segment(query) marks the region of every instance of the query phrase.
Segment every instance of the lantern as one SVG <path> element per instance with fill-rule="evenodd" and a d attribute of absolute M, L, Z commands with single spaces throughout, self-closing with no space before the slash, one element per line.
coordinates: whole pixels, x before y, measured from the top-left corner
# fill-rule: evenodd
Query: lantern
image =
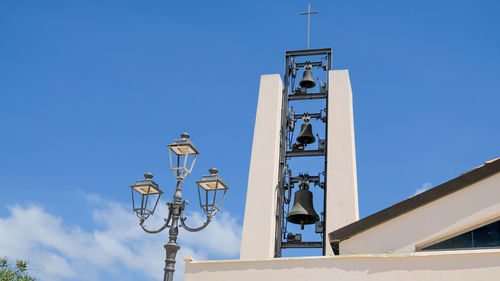
<path fill-rule="evenodd" d="M 196 160 L 197 156 L 199 153 L 192 143 L 189 139 L 189 134 L 183 133 L 180 140 L 176 140 L 171 144 L 167 145 L 169 149 L 169 152 L 171 169 L 176 175 L 177 177 L 181 179 L 190 174 Z M 172 157 L 172 153 L 178 157 Z"/>
<path fill-rule="evenodd" d="M 201 180 L 197 181 L 199 198 L 200 202 L 200 206 L 208 217 L 212 217 L 221 209 L 224 198 L 227 191 L 229 187 L 225 185 L 221 178 L 217 175 L 218 171 L 216 168 L 209 169 L 210 175 L 202 176 Z"/>
<path fill-rule="evenodd" d="M 163 192 L 159 188 L 157 184 L 152 180 L 153 176 L 151 173 L 147 173 L 144 175 L 145 179 L 136 181 L 136 185 L 131 185 L 133 209 L 136 213 L 141 222 L 149 218 L 149 216 L 153 215 L 160 197 Z M 137 197 L 133 194 L 136 193 Z"/>

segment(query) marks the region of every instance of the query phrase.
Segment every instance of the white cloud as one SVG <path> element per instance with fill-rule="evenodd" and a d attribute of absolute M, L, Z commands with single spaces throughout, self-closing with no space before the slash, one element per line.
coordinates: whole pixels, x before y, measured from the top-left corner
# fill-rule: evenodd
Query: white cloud
<path fill-rule="evenodd" d="M 92 217 L 100 228 L 87 231 L 76 225 L 66 225 L 63 219 L 47 212 L 41 206 L 31 205 L 27 206 L 13 205 L 8 207 L 10 214 L 6 217 L 0 217 L 0 256 L 6 256 L 12 259 L 26 259 L 30 261 L 29 270 L 41 281 L 74 280 L 135 280 L 131 276 L 135 274 L 143 280 L 162 280 L 165 254 L 163 246 L 168 240 L 168 230 L 156 235 L 147 234 L 140 227 L 134 214 L 123 204 L 103 199 L 94 194 L 85 196 L 87 202 L 93 206 Z M 178 241 L 182 247 L 177 256 L 175 279 L 182 280 L 184 269 L 183 257 L 192 257 L 198 260 L 209 258 L 234 258 L 238 256 L 241 231 L 241 227 L 233 217 L 222 211 L 202 233 L 191 233 L 181 230 Z M 157 211 L 147 226 L 156 229 L 164 223 L 159 214 L 167 214 L 167 206 L 159 203 Z M 203 219 L 199 213 L 187 213 L 190 217 L 187 222 L 192 223 L 196 227 L 202 224 Z"/>
<path fill-rule="evenodd" d="M 428 182 L 424 183 L 420 188 L 417 188 L 413 196 L 417 195 L 428 190 L 432 188 L 432 184 L 433 183 Z"/>
<path fill-rule="evenodd" d="M 203 230 L 203 234 L 189 232 L 182 229 L 180 234 L 186 243 L 200 250 L 203 254 L 208 255 L 211 253 L 218 253 L 220 257 L 226 258 L 231 257 L 238 256 L 240 247 L 241 227 L 237 224 L 236 219 L 231 216 L 227 213 L 218 213 L 213 221 Z M 206 220 L 198 213 L 188 213 L 188 218 L 185 223 L 189 227 L 200 227 Z"/>

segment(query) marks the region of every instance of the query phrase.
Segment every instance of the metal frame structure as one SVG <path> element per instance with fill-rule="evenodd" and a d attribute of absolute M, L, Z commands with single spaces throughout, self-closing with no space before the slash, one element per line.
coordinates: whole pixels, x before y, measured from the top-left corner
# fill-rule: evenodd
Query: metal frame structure
<path fill-rule="evenodd" d="M 327 72 L 331 69 L 331 56 L 332 52 L 331 48 L 325 48 L 321 49 L 313 49 L 286 51 L 285 60 L 285 70 L 283 95 L 281 115 L 280 148 L 277 201 L 276 225 L 275 246 L 275 257 L 281 257 L 282 249 L 287 248 L 322 248 L 324 256 L 327 237 L 324 226 L 322 230 L 323 237 L 322 241 L 313 241 L 309 242 L 295 241 L 283 241 L 285 238 L 283 234 L 287 230 L 283 228 L 284 220 L 284 205 L 290 203 L 286 198 L 285 191 L 290 188 L 287 182 L 287 173 L 291 173 L 287 165 L 287 159 L 294 157 L 299 157 L 324 156 L 324 169 L 323 174 L 326 175 L 327 163 L 327 141 L 328 137 L 327 132 L 327 118 L 322 113 L 316 114 L 306 114 L 310 117 L 315 118 L 320 118 L 325 124 L 325 142 L 322 149 L 314 150 L 288 150 L 289 145 L 288 140 L 289 127 L 290 123 L 289 101 L 296 101 L 318 99 L 325 99 L 325 114 L 328 115 L 328 74 L 326 85 L 322 85 L 320 93 L 307 93 L 306 91 L 298 93 L 294 92 L 294 89 L 290 89 L 291 77 L 295 78 L 297 69 L 303 68 L 308 64 L 314 67 L 320 67 Z M 310 57 L 312 56 L 326 56 L 326 63 L 319 61 L 296 62 L 294 58 L 301 57 Z M 322 185 L 324 196 L 323 213 L 326 217 L 326 176 Z M 295 179 L 290 174 L 288 179 Z M 295 116 L 300 117 L 303 115 L 297 114 Z M 326 221 L 324 216 L 322 222 Z M 315 180 L 319 180 L 319 175 Z"/>

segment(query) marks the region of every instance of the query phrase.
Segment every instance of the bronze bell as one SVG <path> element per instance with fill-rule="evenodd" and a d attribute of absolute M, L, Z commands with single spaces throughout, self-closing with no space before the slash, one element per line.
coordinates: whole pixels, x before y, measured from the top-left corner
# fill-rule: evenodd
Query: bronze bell
<path fill-rule="evenodd" d="M 303 79 L 300 81 L 299 85 L 304 88 L 311 88 L 315 87 L 316 84 L 313 78 L 312 71 L 310 70 L 305 70 L 303 74 Z"/>
<path fill-rule="evenodd" d="M 308 190 L 304 189 L 299 189 L 301 190 L 296 191 L 294 197 L 294 203 L 292 209 L 288 214 L 286 218 L 288 222 L 301 225 L 301 229 L 304 229 L 304 224 L 313 224 L 319 220 L 319 215 L 314 211 L 312 192 Z"/>
<path fill-rule="evenodd" d="M 303 144 L 310 144 L 315 142 L 315 138 L 312 132 L 312 125 L 307 122 L 304 122 L 301 126 L 301 130 L 296 140 L 300 143 Z"/>

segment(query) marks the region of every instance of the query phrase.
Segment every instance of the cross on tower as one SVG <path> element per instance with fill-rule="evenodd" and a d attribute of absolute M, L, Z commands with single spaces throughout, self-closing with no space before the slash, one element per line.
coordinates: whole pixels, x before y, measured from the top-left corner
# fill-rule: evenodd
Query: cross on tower
<path fill-rule="evenodd" d="M 309 49 L 310 33 L 310 15 L 318 13 L 318 11 L 311 11 L 311 6 L 312 5 L 308 4 L 308 11 L 306 12 L 301 12 L 300 15 L 305 15 L 307 14 L 308 18 L 308 22 L 307 39 L 307 49 Z"/>

